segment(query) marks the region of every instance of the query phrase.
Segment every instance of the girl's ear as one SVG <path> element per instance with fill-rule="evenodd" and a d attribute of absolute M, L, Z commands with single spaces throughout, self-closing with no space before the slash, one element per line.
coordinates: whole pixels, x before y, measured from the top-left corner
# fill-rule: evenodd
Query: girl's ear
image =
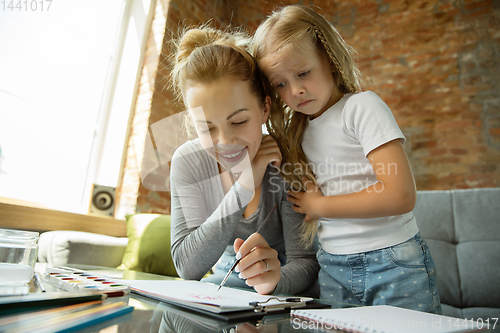
<path fill-rule="evenodd" d="M 269 117 L 271 106 L 271 100 L 270 96 L 267 95 L 265 98 L 264 104 L 263 107 L 263 119 L 262 124 L 264 124 L 267 120 Z"/>

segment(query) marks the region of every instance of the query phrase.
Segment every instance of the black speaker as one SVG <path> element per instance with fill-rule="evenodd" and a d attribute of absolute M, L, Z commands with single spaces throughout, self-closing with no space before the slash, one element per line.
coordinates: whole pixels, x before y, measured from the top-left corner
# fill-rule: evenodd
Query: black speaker
<path fill-rule="evenodd" d="M 92 190 L 91 199 L 89 210 L 89 214 L 104 216 L 114 216 L 115 201 L 116 193 L 116 188 L 112 187 L 93 184 Z"/>

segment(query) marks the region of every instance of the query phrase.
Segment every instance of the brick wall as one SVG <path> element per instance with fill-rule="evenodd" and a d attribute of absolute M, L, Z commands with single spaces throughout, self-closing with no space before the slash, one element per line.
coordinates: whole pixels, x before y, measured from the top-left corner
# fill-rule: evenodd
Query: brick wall
<path fill-rule="evenodd" d="M 142 185 L 140 172 L 143 160 L 145 143 L 151 119 L 153 100 L 158 100 L 157 93 L 157 76 L 158 69 L 161 65 L 159 55 L 163 46 L 166 22 L 169 9 L 169 0 L 157 0 L 151 28 L 148 35 L 143 66 L 140 79 L 134 114 L 131 120 L 130 129 L 130 134 L 127 145 L 123 176 L 120 187 L 117 192 L 119 196 L 115 217 L 123 219 L 125 215 L 143 211 L 148 212 L 168 213 L 170 204 L 169 199 L 169 193 L 161 191 L 157 193 L 146 190 Z"/>
<path fill-rule="evenodd" d="M 121 185 L 118 192 L 120 196 L 116 214 L 116 218 L 123 218 L 126 214 L 141 213 L 162 213 L 166 214 L 170 212 L 170 193 L 166 190 L 169 186 L 159 186 L 169 180 L 165 175 L 168 171 L 167 164 L 144 177 L 144 169 L 150 169 L 152 165 L 161 164 L 154 155 L 148 153 L 149 143 L 154 148 L 169 144 L 164 139 L 170 135 L 155 135 L 151 126 L 159 123 L 164 119 L 183 110 L 182 106 L 175 102 L 171 90 L 168 86 L 168 75 L 169 41 L 171 36 L 175 35 L 179 26 L 184 25 L 188 26 L 201 24 L 212 18 L 212 25 L 219 26 L 231 21 L 231 16 L 235 9 L 232 7 L 238 2 L 228 1 L 217 1 L 206 3 L 202 1 L 178 1 L 157 0 L 155 13 L 145 52 L 146 54 L 140 81 L 135 113 L 131 123 L 131 133 L 128 141 L 126 158 Z M 177 128 L 167 128 L 172 132 Z"/>
<path fill-rule="evenodd" d="M 498 1 L 438 0 L 433 1 L 411 0 L 361 0 L 321 1 L 300 1 L 306 5 L 314 6 L 334 24 L 346 41 L 358 51 L 359 66 L 366 78 L 363 90 L 372 90 L 381 96 L 393 111 L 400 126 L 407 138 L 405 146 L 419 190 L 500 186 L 500 38 L 500 6 Z M 216 27 L 222 24 L 245 25 L 250 30 L 255 29 L 269 11 L 277 5 L 291 3 L 295 1 L 168 1 L 159 1 L 165 10 L 167 31 L 174 31 L 181 21 L 191 25 L 211 20 Z M 174 106 L 170 90 L 165 88 L 165 77 L 168 73 L 164 65 L 166 53 L 160 56 L 155 43 L 155 53 L 147 49 L 151 56 L 142 73 L 150 88 L 138 97 L 136 117 L 141 118 L 138 125 L 144 133 L 146 121 L 141 114 L 150 113 L 148 124 L 152 124 L 180 110 Z M 128 164 L 125 171 L 122 192 L 126 192 L 136 186 L 137 190 L 130 195 L 129 210 L 133 210 L 133 196 L 137 197 L 135 209 L 139 212 L 169 212 L 169 192 L 154 192 L 147 190 L 136 181 L 132 187 L 126 177 L 132 167 Z"/>
<path fill-rule="evenodd" d="M 359 66 L 367 80 L 363 86 L 363 90 L 371 90 L 379 94 L 390 107 L 407 139 L 405 147 L 412 166 L 418 190 L 426 190 L 500 186 L 500 2 L 486 1 L 359 0 L 327 1 L 302 1 L 302 3 L 319 7 L 321 12 L 334 24 L 346 41 L 358 51 Z M 241 2 L 239 9 L 238 23 L 255 28 L 261 20 L 262 14 L 279 2 Z"/>

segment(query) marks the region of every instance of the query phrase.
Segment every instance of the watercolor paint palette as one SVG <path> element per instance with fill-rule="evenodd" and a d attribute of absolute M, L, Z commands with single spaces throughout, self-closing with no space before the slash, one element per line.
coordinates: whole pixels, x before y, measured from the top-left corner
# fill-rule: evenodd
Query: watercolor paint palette
<path fill-rule="evenodd" d="M 130 293 L 130 286 L 119 281 L 111 279 L 85 271 L 67 267 L 46 267 L 46 271 L 43 277 L 44 280 L 57 287 L 69 291 L 93 291 L 106 293 L 109 297 L 114 296 L 122 296 Z"/>

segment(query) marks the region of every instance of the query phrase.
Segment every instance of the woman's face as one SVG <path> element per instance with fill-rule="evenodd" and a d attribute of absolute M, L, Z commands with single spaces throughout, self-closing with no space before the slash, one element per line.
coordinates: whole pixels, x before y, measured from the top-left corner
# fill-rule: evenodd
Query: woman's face
<path fill-rule="evenodd" d="M 270 112 L 269 97 L 263 106 L 251 91 L 249 82 L 229 79 L 221 79 L 208 84 L 196 83 L 188 88 L 185 93 L 185 100 L 203 148 L 213 157 L 228 171 L 235 173 L 243 171 L 248 166 L 255 156 L 260 146 L 262 138 L 262 126 L 266 121 Z"/>

